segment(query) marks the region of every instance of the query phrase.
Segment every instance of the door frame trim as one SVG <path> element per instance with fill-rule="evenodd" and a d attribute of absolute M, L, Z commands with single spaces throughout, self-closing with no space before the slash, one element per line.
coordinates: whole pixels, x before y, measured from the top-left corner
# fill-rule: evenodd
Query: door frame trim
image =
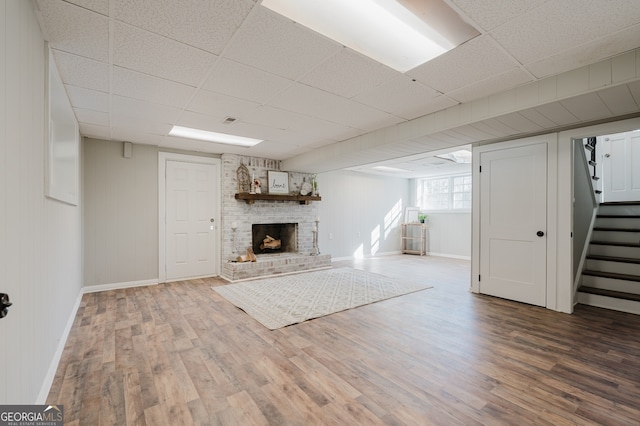
<path fill-rule="evenodd" d="M 546 308 L 557 311 L 557 246 L 556 242 L 558 221 L 557 215 L 558 149 L 558 133 L 552 133 L 543 135 L 473 147 L 472 180 L 472 247 L 471 280 L 470 292 L 480 293 L 480 283 L 479 279 L 481 254 L 480 249 L 480 204 L 481 200 L 479 163 L 480 153 L 541 143 L 547 144 L 547 243 L 546 248 L 547 252 L 546 291 Z"/>
<path fill-rule="evenodd" d="M 221 256 L 220 247 L 220 208 L 221 204 L 220 200 L 222 188 L 221 179 L 221 159 L 219 158 L 182 154 L 167 152 L 158 152 L 158 247 L 159 251 L 158 256 L 158 283 L 166 283 L 166 173 L 167 161 L 173 161 L 202 164 L 206 164 L 216 166 L 217 172 L 215 176 L 217 183 L 217 188 L 215 188 L 218 194 L 214 201 L 215 209 L 215 215 L 213 216 L 215 220 L 214 234 L 216 253 L 214 261 L 215 276 L 220 274 L 220 260 Z"/>

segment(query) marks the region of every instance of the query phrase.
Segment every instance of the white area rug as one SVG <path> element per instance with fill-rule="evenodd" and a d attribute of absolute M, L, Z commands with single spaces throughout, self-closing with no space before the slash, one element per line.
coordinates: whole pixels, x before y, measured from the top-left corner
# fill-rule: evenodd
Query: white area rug
<path fill-rule="evenodd" d="M 214 287 L 212 289 L 268 328 L 272 330 L 341 311 L 429 288 L 429 285 L 412 282 L 399 281 L 382 275 L 350 268 L 338 268 L 256 280 Z"/>

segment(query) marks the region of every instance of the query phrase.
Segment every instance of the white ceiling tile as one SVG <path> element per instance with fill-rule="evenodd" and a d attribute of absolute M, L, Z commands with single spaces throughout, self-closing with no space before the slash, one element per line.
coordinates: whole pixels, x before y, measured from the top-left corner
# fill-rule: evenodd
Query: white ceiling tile
<path fill-rule="evenodd" d="M 558 126 L 562 126 L 572 124 L 579 122 L 579 119 L 568 110 L 564 106 L 558 102 L 555 102 L 543 105 L 533 108 L 544 117 L 553 122 Z"/>
<path fill-rule="evenodd" d="M 163 105 L 153 103 L 115 95 L 112 98 L 112 109 L 114 116 L 127 117 L 133 120 L 144 120 L 152 122 L 167 123 L 174 123 L 181 111 L 179 108 Z"/>
<path fill-rule="evenodd" d="M 497 132 L 500 137 L 503 137 L 518 133 L 516 129 L 494 118 L 488 119 L 483 122 L 489 127 L 493 129 Z"/>
<path fill-rule="evenodd" d="M 495 138 L 497 136 L 497 132 L 487 126 L 466 125 L 455 128 L 455 131 L 467 137 L 474 138 L 477 140 L 487 140 Z"/>
<path fill-rule="evenodd" d="M 616 32 L 609 36 L 585 43 L 546 57 L 532 63 L 526 64 L 526 68 L 534 75 L 538 78 L 542 78 L 571 70 L 581 66 L 591 64 L 595 62 L 600 58 L 606 58 L 638 47 L 638 40 L 640 40 L 640 25 L 635 25 L 624 30 Z"/>
<path fill-rule="evenodd" d="M 62 81 L 66 84 L 104 92 L 109 92 L 109 67 L 107 63 L 101 62 L 75 55 L 55 50 L 53 50 L 54 58 Z"/>
<path fill-rule="evenodd" d="M 89 124 L 103 126 L 109 126 L 110 122 L 108 113 L 99 111 L 77 108 L 73 108 L 77 121 L 81 124 Z"/>
<path fill-rule="evenodd" d="M 502 92 L 532 81 L 528 74 L 523 71 L 519 68 L 513 68 L 508 71 L 494 75 L 484 80 L 476 82 L 462 88 L 446 92 L 446 95 L 460 102 L 468 102 L 496 93 Z"/>
<path fill-rule="evenodd" d="M 114 48 L 113 61 L 114 65 L 192 86 L 198 86 L 203 81 L 216 58 L 213 54 L 128 25 L 115 22 L 114 27 Z"/>
<path fill-rule="evenodd" d="M 292 131 L 300 134 L 313 135 L 313 137 L 341 140 L 356 136 L 360 131 L 347 126 L 316 118 L 267 106 L 262 106 L 251 111 L 243 117 L 243 121 Z"/>
<path fill-rule="evenodd" d="M 225 57 L 290 79 L 297 79 L 314 68 L 333 54 L 342 48 L 340 45 L 261 6 L 250 15 L 232 40 L 225 52 Z"/>
<path fill-rule="evenodd" d="M 94 11 L 103 15 L 108 16 L 109 12 L 109 0 L 65 0 L 70 3 L 75 4 L 84 8 Z"/>
<path fill-rule="evenodd" d="M 140 131 L 131 128 L 127 126 L 126 128 L 117 127 L 113 127 L 112 138 L 113 140 L 124 141 L 135 141 L 136 143 L 148 145 L 154 145 L 159 146 L 166 138 L 166 136 L 148 132 Z"/>
<path fill-rule="evenodd" d="M 409 120 L 445 108 L 455 105 L 455 101 L 441 96 L 438 92 L 407 76 L 403 75 L 399 75 L 378 86 L 364 92 L 354 98 L 354 100 L 377 109 L 384 111 Z"/>
<path fill-rule="evenodd" d="M 520 133 L 529 133 L 538 132 L 544 129 L 534 122 L 530 120 L 524 116 L 518 113 L 509 113 L 496 118 L 496 119 L 509 127 L 514 129 Z"/>
<path fill-rule="evenodd" d="M 452 0 L 465 14 L 486 31 L 490 30 L 511 20 L 551 0 L 520 0 L 498 1 L 459 0 Z"/>
<path fill-rule="evenodd" d="M 631 83 L 627 84 L 632 95 L 636 103 L 636 104 L 640 106 L 640 81 L 636 81 Z"/>
<path fill-rule="evenodd" d="M 269 102 L 271 106 L 338 123 L 363 130 L 372 130 L 401 122 L 402 119 L 372 108 L 320 90 L 301 84 L 295 84 Z"/>
<path fill-rule="evenodd" d="M 598 95 L 606 105 L 610 111 L 611 111 L 616 115 L 628 114 L 639 111 L 640 107 L 635 101 L 629 88 L 627 85 L 621 85 L 612 87 L 599 91 Z"/>
<path fill-rule="evenodd" d="M 186 110 L 224 119 L 226 117 L 242 118 L 243 116 L 259 106 L 259 104 L 217 93 L 206 90 L 199 90 L 196 95 L 188 105 Z"/>
<path fill-rule="evenodd" d="M 481 81 L 510 70 L 519 65 L 509 56 L 488 36 L 480 36 L 406 73 L 428 86 L 444 93 Z"/>
<path fill-rule="evenodd" d="M 557 124 L 543 115 L 538 111 L 534 108 L 531 108 L 518 112 L 522 115 L 539 126 L 545 129 L 551 129 L 557 126 Z"/>
<path fill-rule="evenodd" d="M 129 132 L 137 134 L 152 134 L 162 136 L 166 136 L 171 129 L 172 125 L 156 121 L 137 119 L 127 115 L 115 113 L 113 113 L 111 117 L 112 134 L 112 138 L 117 139 L 118 137 L 115 131 L 116 128 L 120 129 L 119 133 Z M 136 139 L 123 139 L 126 140 L 132 141 Z"/>
<path fill-rule="evenodd" d="M 254 5 L 254 1 L 242 0 L 216 0 L 215 2 L 186 0 L 137 0 L 133 2 L 129 0 L 113 0 L 115 19 L 215 54 L 220 54 Z"/>
<path fill-rule="evenodd" d="M 615 57 L 611 59 L 612 77 L 612 81 L 614 84 L 632 80 L 636 77 L 636 51 L 632 50 Z"/>
<path fill-rule="evenodd" d="M 156 103 L 184 108 L 196 91 L 195 87 L 160 78 L 119 67 L 113 67 L 113 94 Z"/>
<path fill-rule="evenodd" d="M 206 82 L 204 83 L 203 88 L 212 91 L 259 103 L 266 102 L 292 84 L 293 81 L 276 75 L 229 60 L 221 58 L 215 65 L 213 70 Z"/>
<path fill-rule="evenodd" d="M 109 22 L 107 17 L 78 6 L 59 0 L 39 0 L 37 5 L 44 23 L 43 31 L 46 39 L 53 48 L 97 60 L 107 62 L 109 58 Z"/>
<path fill-rule="evenodd" d="M 79 130 L 82 136 L 100 139 L 107 140 L 111 140 L 111 128 L 106 126 L 102 126 L 82 123 L 79 123 Z"/>
<path fill-rule="evenodd" d="M 494 38 L 522 63 L 526 65 L 603 37 L 611 33 L 612 28 L 619 31 L 637 23 L 640 19 L 640 2 L 636 0 L 611 0 L 604 2 L 600 0 L 565 0 L 563 1 L 550 1 L 539 7 L 507 23 L 491 32 Z"/>
<path fill-rule="evenodd" d="M 469 125 L 471 128 L 475 129 L 480 133 L 478 134 L 483 136 L 481 140 L 494 139 L 502 136 L 502 132 L 489 125 L 486 121 L 477 122 Z"/>
<path fill-rule="evenodd" d="M 109 98 L 109 94 L 99 91 L 92 90 L 80 87 L 66 85 L 65 87 L 72 106 L 76 108 L 79 108 L 108 113 L 110 111 Z"/>
<path fill-rule="evenodd" d="M 351 98 L 388 80 L 396 78 L 402 74 L 392 69 L 347 48 L 343 48 L 310 72 L 300 80 L 304 84 L 342 96 L 346 98 Z"/>
<path fill-rule="evenodd" d="M 591 93 L 579 96 L 563 100 L 560 103 L 568 110 L 582 121 L 587 121 L 609 117 L 613 115 L 606 105 L 596 93 Z"/>

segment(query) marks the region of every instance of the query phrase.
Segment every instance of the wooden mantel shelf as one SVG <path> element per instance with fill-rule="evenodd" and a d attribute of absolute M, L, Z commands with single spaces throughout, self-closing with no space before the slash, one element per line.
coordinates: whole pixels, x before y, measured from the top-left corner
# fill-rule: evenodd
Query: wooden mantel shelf
<path fill-rule="evenodd" d="M 253 204 L 257 200 L 280 201 L 297 201 L 301 204 L 308 205 L 310 201 L 321 201 L 321 196 L 305 196 L 301 195 L 279 194 L 267 194 L 235 193 L 235 200 L 244 200 L 248 204 Z"/>

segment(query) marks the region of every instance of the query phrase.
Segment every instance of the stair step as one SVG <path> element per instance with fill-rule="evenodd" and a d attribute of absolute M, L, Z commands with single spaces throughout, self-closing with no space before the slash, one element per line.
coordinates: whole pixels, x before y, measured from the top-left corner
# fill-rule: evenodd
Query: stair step
<path fill-rule="evenodd" d="M 591 287 L 582 286 L 578 288 L 579 292 L 592 294 L 626 300 L 636 301 L 640 302 L 640 294 L 629 293 Z"/>
<path fill-rule="evenodd" d="M 619 201 L 617 202 L 606 202 L 600 203 L 600 206 L 617 206 L 640 205 L 640 201 Z"/>
<path fill-rule="evenodd" d="M 609 272 L 588 270 L 583 271 L 583 275 L 595 276 L 600 277 L 620 280 L 640 282 L 640 276 L 636 275 L 624 274 Z"/>
<path fill-rule="evenodd" d="M 606 245 L 622 247 L 629 247 L 640 248 L 640 244 L 636 243 L 631 243 L 621 242 L 609 241 L 593 240 L 589 244 L 596 245 Z"/>
<path fill-rule="evenodd" d="M 577 292 L 577 303 L 612 310 L 640 315 L 640 302 L 629 300 L 616 298 L 583 292 Z"/>
<path fill-rule="evenodd" d="M 600 242 L 605 242 L 625 244 L 631 244 L 640 245 L 640 230 L 614 229 L 608 229 L 604 230 L 599 228 L 594 228 L 591 239 Z"/>
<path fill-rule="evenodd" d="M 615 256 L 597 255 L 587 255 L 586 258 L 588 259 L 606 261 L 614 262 L 629 263 L 640 264 L 640 259 L 636 258 L 619 257 Z"/>
<path fill-rule="evenodd" d="M 585 269 L 591 271 L 613 273 L 640 276 L 640 259 L 631 259 L 630 262 L 611 260 L 609 259 L 616 259 L 616 257 L 612 257 L 603 259 L 596 258 L 592 258 L 588 256 L 585 263 Z M 619 258 L 623 260 L 627 258 Z M 640 285 L 634 284 L 639 287 Z"/>
<path fill-rule="evenodd" d="M 617 257 L 632 258 L 640 258 L 640 245 L 631 246 L 627 245 L 611 245 L 611 243 L 605 242 L 600 242 L 600 245 L 596 240 L 595 245 L 593 241 L 592 241 L 589 247 L 589 255 L 596 255 Z"/>
<path fill-rule="evenodd" d="M 594 227 L 593 230 L 596 231 L 601 231 L 620 232 L 640 232 L 640 228 L 629 228 L 609 227 Z"/>

